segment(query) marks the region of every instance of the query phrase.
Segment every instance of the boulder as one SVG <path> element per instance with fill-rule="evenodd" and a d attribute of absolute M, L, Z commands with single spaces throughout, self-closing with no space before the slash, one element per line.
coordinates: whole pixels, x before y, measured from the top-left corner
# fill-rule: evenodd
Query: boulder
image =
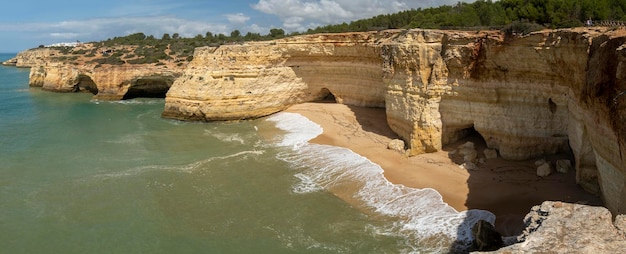
<path fill-rule="evenodd" d="M 537 175 L 541 177 L 545 177 L 550 175 L 552 172 L 552 168 L 550 164 L 549 163 L 545 163 L 537 167 Z"/>
<path fill-rule="evenodd" d="M 465 162 L 475 162 L 477 158 L 477 154 L 478 154 L 476 150 L 468 150 L 464 152 L 464 157 L 463 157 Z"/>
<path fill-rule="evenodd" d="M 626 248 L 626 240 L 618 228 L 621 224 L 613 225 L 612 216 L 608 208 L 549 201 L 545 201 L 540 205 L 534 206 L 524 220 L 527 227 L 518 238 L 520 242 L 500 249 L 492 253 L 588 253 L 592 254 L 601 253 L 623 253 Z"/>
<path fill-rule="evenodd" d="M 540 166 L 546 163 L 547 163 L 545 159 L 541 159 L 534 162 L 535 166 Z"/>
<path fill-rule="evenodd" d="M 472 249 L 478 251 L 493 251 L 503 247 L 504 243 L 502 237 L 500 233 L 496 231 L 494 226 L 488 222 L 484 220 L 479 220 L 472 228 L 472 234 L 473 240 L 472 245 Z"/>
<path fill-rule="evenodd" d="M 405 150 L 405 144 L 403 140 L 397 139 L 393 139 L 395 140 L 392 140 L 388 143 L 387 148 L 393 150 L 401 152 L 404 152 Z"/>
<path fill-rule="evenodd" d="M 469 141 L 463 144 L 458 147 L 460 149 L 475 149 L 475 144 L 473 142 Z"/>
<path fill-rule="evenodd" d="M 498 154 L 496 150 L 494 149 L 485 149 L 483 153 L 484 153 L 486 159 L 494 159 L 498 157 Z"/>
<path fill-rule="evenodd" d="M 476 149 L 475 148 L 474 143 L 468 141 L 464 144 L 458 147 L 458 150 L 459 154 L 463 156 L 464 162 L 468 162 L 475 163 L 477 158 L 478 153 Z"/>
<path fill-rule="evenodd" d="M 567 173 L 572 170 L 572 164 L 570 160 L 557 160 L 556 163 L 556 171 L 562 173 Z"/>

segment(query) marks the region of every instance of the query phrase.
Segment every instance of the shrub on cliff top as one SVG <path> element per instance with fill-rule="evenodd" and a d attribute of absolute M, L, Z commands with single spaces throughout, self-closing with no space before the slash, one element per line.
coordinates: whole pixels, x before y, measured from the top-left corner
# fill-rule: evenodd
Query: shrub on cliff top
<path fill-rule="evenodd" d="M 545 27 L 535 23 L 525 22 L 517 22 L 517 21 L 505 26 L 502 30 L 507 36 L 524 35 L 528 34 L 532 32 L 541 30 L 545 28 Z"/>
<path fill-rule="evenodd" d="M 125 63 L 126 62 L 122 60 L 118 57 L 111 56 L 103 58 L 99 58 L 89 61 L 92 63 L 96 63 L 100 65 L 104 64 L 115 65 L 121 65 Z"/>

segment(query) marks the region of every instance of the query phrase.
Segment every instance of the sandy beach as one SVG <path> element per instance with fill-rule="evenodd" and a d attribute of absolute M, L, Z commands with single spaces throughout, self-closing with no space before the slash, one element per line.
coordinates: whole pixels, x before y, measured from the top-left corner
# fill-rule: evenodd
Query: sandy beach
<path fill-rule="evenodd" d="M 399 137 L 387 126 L 385 109 L 356 107 L 333 103 L 306 103 L 291 107 L 286 111 L 301 114 L 324 128 L 324 133 L 310 142 L 348 148 L 382 167 L 385 172 L 385 176 L 390 182 L 414 188 L 432 188 L 441 193 L 445 202 L 459 211 L 470 209 L 481 209 L 493 212 L 497 216 L 496 228 L 505 235 L 518 234 L 524 228 L 523 219 L 532 207 L 546 200 L 553 200 L 594 205 L 601 205 L 600 199 L 586 192 L 575 183 L 575 172 L 564 173 L 556 173 L 544 178 L 536 176 L 535 161 L 542 158 L 524 161 L 508 161 L 500 158 L 487 160 L 484 164 L 480 164 L 478 169 L 469 171 L 459 166 L 462 161 L 462 157 L 453 152 L 458 146 L 468 141 L 475 142 L 479 157 L 484 157 L 482 152 L 486 145 L 479 135 L 474 135 L 444 147 L 443 151 L 410 157 L 387 148 L 388 142 Z M 543 158 L 549 160 L 570 158 L 566 153 Z"/>

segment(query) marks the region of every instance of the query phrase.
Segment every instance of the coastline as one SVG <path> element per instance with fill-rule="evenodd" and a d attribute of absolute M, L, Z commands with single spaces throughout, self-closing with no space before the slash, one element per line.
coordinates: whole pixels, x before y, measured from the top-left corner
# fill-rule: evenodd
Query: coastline
<path fill-rule="evenodd" d="M 410 157 L 387 148 L 388 142 L 399 137 L 387 126 L 385 109 L 356 107 L 333 103 L 305 103 L 290 107 L 286 112 L 297 113 L 322 126 L 323 133 L 309 142 L 347 148 L 384 168 L 384 177 L 392 183 L 420 189 L 431 188 L 439 192 L 445 202 L 458 211 L 473 209 L 487 210 L 497 215 L 496 228 L 504 235 L 518 235 L 524 228 L 523 219 L 533 206 L 547 200 L 553 200 L 594 205 L 602 205 L 599 198 L 587 193 L 575 184 L 575 172 L 570 172 L 566 174 L 556 173 L 544 178 L 536 176 L 534 161 L 507 161 L 499 158 L 488 160 L 476 170 L 469 171 L 460 167 L 459 155 L 449 152 L 469 140 L 474 142 L 481 156 L 484 145 L 479 137 L 473 136 L 445 147 L 442 151 Z M 565 154 L 545 157 L 549 160 L 567 158 Z"/>

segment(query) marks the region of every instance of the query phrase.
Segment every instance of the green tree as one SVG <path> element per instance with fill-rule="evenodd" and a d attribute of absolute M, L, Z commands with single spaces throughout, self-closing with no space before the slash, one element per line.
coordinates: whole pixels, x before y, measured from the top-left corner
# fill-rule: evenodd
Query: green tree
<path fill-rule="evenodd" d="M 269 35 L 270 37 L 275 39 L 282 38 L 285 36 L 285 33 L 283 29 L 275 28 L 271 29 L 270 28 L 270 33 Z"/>
<path fill-rule="evenodd" d="M 240 36 L 241 38 L 241 32 L 238 30 L 233 30 L 231 33 L 231 39 L 235 40 L 239 38 Z"/>

